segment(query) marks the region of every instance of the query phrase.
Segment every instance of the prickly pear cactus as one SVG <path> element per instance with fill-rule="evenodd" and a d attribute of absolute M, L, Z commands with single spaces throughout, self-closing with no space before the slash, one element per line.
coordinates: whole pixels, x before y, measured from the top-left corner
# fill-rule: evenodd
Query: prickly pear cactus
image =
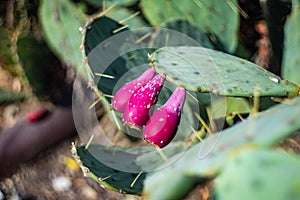
<path fill-rule="evenodd" d="M 223 131 L 208 137 L 200 143 L 195 145 L 185 152 L 183 156 L 178 161 L 164 169 L 161 170 L 154 174 L 149 175 L 145 181 L 144 192 L 148 199 L 178 199 L 188 193 L 191 188 L 198 180 L 197 178 L 204 178 L 216 176 L 230 155 L 235 152 L 235 150 L 242 146 L 261 146 L 270 147 L 300 129 L 300 101 L 300 97 L 298 97 L 285 103 L 275 106 L 268 110 L 250 117 L 245 121 Z M 166 187 L 159 187 L 167 181 L 173 178 L 176 173 L 176 182 L 174 181 Z M 177 192 L 180 191 L 180 196 Z"/>
<path fill-rule="evenodd" d="M 160 27 L 174 30 L 186 35 L 191 38 L 198 42 L 201 47 L 203 47 L 211 49 L 215 49 L 214 43 L 210 41 L 209 36 L 208 34 L 201 30 L 197 27 L 196 26 L 191 24 L 188 20 L 178 19 L 171 19 L 167 21 L 161 24 L 160 23 Z M 159 29 L 157 31 L 158 33 L 156 34 L 160 37 L 158 38 L 165 38 L 168 36 L 163 36 L 161 35 L 165 33 Z M 175 37 L 174 40 L 176 40 L 181 39 L 177 37 Z M 171 43 L 172 45 L 172 41 L 168 41 L 170 45 Z M 168 40 L 172 39 L 172 37 L 170 38 L 169 36 Z M 160 41 L 154 41 L 157 42 L 162 42 Z"/>
<path fill-rule="evenodd" d="M 285 34 L 284 35 L 284 46 L 285 46 L 283 55 L 282 72 L 282 76 L 287 79 L 292 81 L 298 84 L 300 84 L 300 76 L 299 78 L 300 70 L 300 58 L 296 50 L 300 48 L 300 37 L 298 33 L 299 33 L 300 26 L 299 22 L 300 18 L 300 3 L 295 0 L 294 2 L 293 0 L 293 5 L 292 12 L 289 18 L 287 19 L 284 30 Z"/>
<path fill-rule="evenodd" d="M 102 187 L 122 193 L 141 195 L 142 192 L 144 179 L 145 179 L 148 171 L 156 170 L 158 167 L 167 162 L 154 148 L 150 146 L 125 148 L 117 147 L 107 147 L 100 145 L 92 144 L 88 146 L 85 145 L 78 147 L 73 144 L 72 151 L 73 156 L 81 168 L 85 176 L 89 177 L 99 183 Z M 169 158 L 183 151 L 187 147 L 182 143 L 173 143 L 162 150 L 163 154 Z M 128 172 L 122 171 L 118 169 L 120 163 L 115 162 L 114 158 L 118 161 L 123 160 L 122 164 L 127 168 Z M 104 162 L 95 157 L 100 155 L 104 158 Z M 139 171 L 139 173 L 133 172 L 134 171 Z"/>
<path fill-rule="evenodd" d="M 165 47 L 157 50 L 151 55 L 152 65 L 158 73 L 166 74 L 167 81 L 168 80 L 176 85 L 183 86 L 188 90 L 198 92 L 210 92 L 218 95 L 233 96 L 280 96 L 293 97 L 298 95 L 299 90 L 298 86 L 286 80 L 284 80 L 268 71 L 246 60 L 217 51 L 199 47 L 190 47 L 183 46 L 179 47 Z"/>
<path fill-rule="evenodd" d="M 75 67 L 77 70 L 81 65 L 81 55 L 78 49 L 80 45 L 81 37 L 82 37 L 80 32 L 78 29 L 87 19 L 87 18 L 82 11 L 78 9 L 75 5 L 68 0 L 61 1 L 59 0 L 47 1 L 49 0 L 43 0 L 40 7 L 39 14 L 43 31 L 45 34 L 45 38 L 50 48 L 64 61 L 69 65 Z"/>
<path fill-rule="evenodd" d="M 83 46 L 84 44 L 85 55 L 88 56 L 93 49 L 97 47 L 100 43 L 111 37 L 115 35 L 114 31 L 122 27 L 123 25 L 112 19 L 106 16 L 100 16 L 102 17 L 97 17 L 86 22 L 85 29 L 83 33 L 84 35 Z M 123 28 L 125 29 L 120 30 L 120 32 L 128 30 L 128 28 Z"/>
<path fill-rule="evenodd" d="M 109 167 L 106 163 L 102 162 L 93 155 L 97 154 L 101 156 L 110 158 L 106 160 L 111 160 L 115 159 L 119 160 L 121 159 L 125 161 L 135 161 L 132 157 L 134 155 L 113 147 L 109 148 L 103 146 L 97 145 L 91 145 L 87 148 L 83 146 L 77 148 L 73 144 L 72 150 L 73 156 L 78 163 L 82 170 L 85 176 L 87 176 L 91 178 L 97 182 L 103 187 L 115 191 L 122 193 L 141 194 L 143 186 L 143 182 L 146 174 L 142 172 L 141 168 L 134 162 L 122 163 L 122 165 L 127 165 L 128 170 L 130 171 L 130 168 L 138 170 L 140 168 L 141 173 L 126 172 L 118 170 L 111 166 L 115 163 L 111 162 Z"/>
<path fill-rule="evenodd" d="M 184 142 L 180 141 L 176 141 L 178 142 L 173 142 L 164 148 L 159 151 L 155 151 L 147 152 L 142 155 L 138 156 L 136 160 L 137 165 L 141 167 L 143 171 L 151 172 L 156 171 L 162 169 L 162 166 L 167 165 L 173 162 L 174 162 L 182 156 L 187 148 L 187 146 Z M 163 153 L 163 156 L 160 154 Z"/>
<path fill-rule="evenodd" d="M 112 62 L 105 70 L 102 74 L 107 75 L 104 77 L 98 77 L 94 75 L 104 67 L 101 64 L 97 65 L 90 64 L 90 53 L 100 44 L 109 38 L 116 34 L 113 32 L 124 26 L 123 25 L 105 16 L 99 16 L 101 17 L 92 18 L 87 21 L 82 31 L 83 37 L 81 46 L 83 53 L 84 60 L 83 64 L 87 70 L 88 77 L 90 82 L 94 84 L 92 87 L 94 90 L 111 96 L 114 88 L 117 82 L 123 74 L 129 70 L 126 67 L 126 61 L 124 58 L 120 57 Z M 108 110 L 110 106 L 111 97 L 104 97 L 102 94 L 98 93 L 99 98 L 101 98 L 104 105 Z M 119 32 L 129 30 L 125 27 L 124 29 Z"/>
<path fill-rule="evenodd" d="M 148 26 L 139 15 L 139 11 L 134 13 L 128 9 L 123 7 L 114 7 L 108 11 L 106 15 L 108 17 L 116 21 L 120 21 L 118 22 L 128 26 L 128 28 L 132 29 L 137 28 L 146 27 Z"/>
<path fill-rule="evenodd" d="M 119 154 L 118 147 L 111 148 L 91 145 L 86 147 L 73 148 L 74 156 L 78 161 L 85 173 L 99 183 L 110 189 L 122 192 L 138 194 L 142 192 L 150 199 L 178 199 L 188 192 L 194 184 L 203 178 L 216 176 L 230 153 L 242 145 L 249 144 L 269 146 L 274 144 L 294 131 L 300 128 L 300 122 L 296 120 L 300 115 L 300 101 L 299 98 L 289 101 L 289 105 L 280 105 L 269 111 L 256 115 L 233 127 L 217 134 L 212 135 L 199 144 L 195 145 L 185 152 L 187 145 L 180 149 L 181 153 L 173 154 L 169 158 L 159 159 L 158 154 L 153 157 L 146 155 L 133 157 L 133 162 L 124 163 L 128 168 L 135 167 L 140 173 L 115 170 L 95 158 L 88 150 L 92 148 L 100 155 L 104 155 L 108 151 L 113 154 L 127 156 L 123 154 Z M 293 97 L 298 95 L 299 90 L 298 86 L 280 78 L 249 62 L 223 53 L 198 47 L 167 47 L 156 50 L 150 57 L 152 66 L 158 74 L 166 76 L 168 84 L 174 89 L 178 86 L 184 87 L 189 92 L 208 92 L 218 95 L 250 97 L 255 96 L 272 96 Z M 88 21 L 83 30 L 82 48 L 84 56 L 84 63 L 89 71 L 89 79 L 91 86 L 106 106 L 107 110 L 111 113 L 110 95 L 114 94 L 114 89 L 121 76 L 131 70 L 135 64 L 146 58 L 139 59 L 143 53 L 139 52 L 132 53 L 139 58 L 134 62 L 130 56 L 121 56 L 107 67 L 99 80 L 95 76 L 96 68 L 89 68 L 90 60 L 93 49 L 108 38 L 121 31 L 128 30 L 127 27 L 105 16 L 101 16 Z M 184 135 L 183 139 L 192 132 L 191 125 L 195 111 L 193 106 L 189 106 L 186 102 L 183 110 L 181 125 L 178 129 L 177 134 Z M 145 169 L 150 169 L 145 166 L 153 161 L 156 167 L 163 169 L 152 174 L 145 179 Z M 169 97 L 170 91 L 163 87 L 157 104 L 163 105 Z M 275 122 L 272 126 L 268 123 L 271 119 Z M 122 125 L 120 113 L 118 121 Z M 169 187 L 160 187 L 164 183 Z M 107 43 L 104 49 L 111 44 Z M 98 65 L 104 64 L 98 61 Z M 170 164 L 170 160 L 175 162 Z M 121 45 L 120 49 L 125 47 Z"/>
<path fill-rule="evenodd" d="M 288 199 L 300 199 L 300 193 L 299 189 L 300 181 L 300 176 L 299 172 L 300 162 L 300 156 L 289 154 L 282 152 L 273 151 L 264 149 L 243 149 L 230 159 L 228 161 L 221 173 L 215 181 L 216 195 L 217 199 L 228 200 L 237 200 L 242 198 L 246 200 L 259 199 L 271 199 L 275 200 Z"/>
<path fill-rule="evenodd" d="M 152 25 L 157 26 L 166 21 L 173 18 L 180 19 L 186 19 L 193 25 L 197 26 L 201 30 L 205 32 L 215 34 L 218 39 L 223 43 L 223 45 L 228 52 L 234 52 L 237 45 L 238 38 L 239 16 L 239 8 L 236 0 L 227 1 L 209 0 L 203 0 L 185 1 L 173 0 L 169 1 L 151 0 L 144 0 L 140 3 L 144 14 L 148 20 Z"/>
<path fill-rule="evenodd" d="M 209 107 L 211 111 L 212 115 L 215 119 L 219 119 L 223 117 L 226 117 L 226 121 L 229 125 L 233 125 L 234 123 L 234 118 L 237 116 L 241 117 L 241 115 L 251 113 L 251 109 L 249 101 L 248 102 L 246 98 L 232 97 L 228 97 L 224 98 L 220 98 L 213 102 L 213 106 Z M 224 105 L 226 105 L 225 111 L 221 108 L 224 108 Z"/>
<path fill-rule="evenodd" d="M 83 30 L 83 34 L 84 36 L 82 45 L 84 57 L 85 55 L 89 63 L 83 63 L 87 69 L 91 69 L 89 81 L 94 84 L 93 89 L 100 95 L 98 95 L 102 100 L 102 102 L 111 114 L 111 95 L 116 94 L 117 89 L 122 87 L 122 85 L 116 85 L 120 82 L 124 82 L 123 75 L 127 73 L 130 75 L 128 80 L 124 81 L 126 82 L 132 81 L 135 77 L 139 76 L 141 72 L 135 69 L 135 67 L 146 63 L 148 68 L 150 68 L 147 54 L 152 51 L 145 49 L 139 49 L 121 56 L 108 66 L 103 73 L 106 77 L 99 77 L 93 75 L 100 69 L 106 66 L 100 66 L 104 63 L 102 61 L 90 63 L 91 60 L 95 60 L 93 50 L 100 44 L 109 38 L 123 31 L 128 31 L 129 29 L 121 24 L 105 16 L 101 16 L 89 20 L 86 24 Z M 178 134 L 173 140 L 187 139 L 187 135 L 192 132 L 189 128 L 187 131 L 185 127 L 195 127 L 195 121 L 192 113 L 195 102 L 188 97 L 183 112 L 187 114 L 182 116 L 181 122 L 182 126 L 179 127 L 178 132 L 183 134 Z M 168 87 L 163 87 L 157 103 L 158 105 L 162 105 L 169 97 L 172 91 L 169 91 L 175 89 L 174 85 L 168 83 Z M 125 132 L 125 128 L 122 124 L 120 113 L 116 112 L 111 118 L 116 121 L 121 130 Z M 121 43 L 120 49 L 128 49 L 127 45 L 133 45 L 125 42 Z M 203 38 L 199 34 L 195 33 L 195 37 Z M 115 33 L 119 28 L 121 30 Z M 151 39 L 158 40 L 155 37 Z M 105 78 L 109 76 L 113 78 Z"/>
<path fill-rule="evenodd" d="M 136 3 L 138 1 L 136 0 L 84 0 L 87 2 L 96 7 L 111 6 L 130 6 Z"/>

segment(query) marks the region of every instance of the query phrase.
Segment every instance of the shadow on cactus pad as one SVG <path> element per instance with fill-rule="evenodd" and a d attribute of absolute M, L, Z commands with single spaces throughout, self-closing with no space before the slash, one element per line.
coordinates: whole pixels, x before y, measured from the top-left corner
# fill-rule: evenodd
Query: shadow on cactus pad
<path fill-rule="evenodd" d="M 85 169 L 84 172 L 85 174 L 96 181 L 102 186 L 114 191 L 122 193 L 135 194 L 141 194 L 143 187 L 143 180 L 145 179 L 146 173 L 136 173 L 127 172 L 118 170 L 107 165 L 102 162 L 91 154 L 104 155 L 110 156 L 110 165 L 114 165 L 113 161 L 117 162 L 121 159 L 129 161 L 123 164 L 128 168 L 141 168 L 134 163 L 135 157 L 134 159 L 134 154 L 128 153 L 118 148 L 112 147 L 106 147 L 99 145 L 90 145 L 87 150 L 85 146 L 81 146 L 77 148 L 77 152 L 73 153 L 74 157 L 80 159 L 79 163 L 82 162 L 84 168 L 88 170 L 88 174 Z M 143 170 L 140 169 L 140 172 Z"/>

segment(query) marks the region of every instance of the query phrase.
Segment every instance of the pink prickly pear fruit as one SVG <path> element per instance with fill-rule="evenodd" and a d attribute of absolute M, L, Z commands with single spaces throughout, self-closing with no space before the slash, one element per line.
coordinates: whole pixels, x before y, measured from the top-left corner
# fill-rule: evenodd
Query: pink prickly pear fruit
<path fill-rule="evenodd" d="M 112 100 L 112 107 L 120 112 L 124 112 L 127 106 L 129 100 L 132 95 L 133 95 L 134 91 L 142 87 L 143 86 L 152 79 L 155 73 L 155 72 L 151 67 L 150 69 L 146 70 L 143 74 L 136 79 L 133 80 L 127 83 L 117 91 Z"/>
<path fill-rule="evenodd" d="M 149 118 L 149 115 L 151 107 L 157 103 L 159 94 L 163 86 L 165 80 L 165 76 L 156 75 L 155 77 L 144 86 L 139 89 L 137 89 L 131 97 L 123 115 L 123 119 L 124 123 L 136 128 L 141 127 L 146 124 Z"/>
<path fill-rule="evenodd" d="M 166 103 L 155 112 L 148 121 L 144 129 L 144 139 L 149 142 L 156 145 L 161 148 L 162 148 L 171 142 L 171 141 L 175 136 L 180 120 L 183 107 L 185 100 L 186 93 L 185 88 L 179 86 L 172 94 Z"/>

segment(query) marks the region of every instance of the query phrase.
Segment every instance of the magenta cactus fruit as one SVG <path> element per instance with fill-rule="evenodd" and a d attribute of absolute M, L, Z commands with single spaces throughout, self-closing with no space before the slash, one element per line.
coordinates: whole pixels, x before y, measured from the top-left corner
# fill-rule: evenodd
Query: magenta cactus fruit
<path fill-rule="evenodd" d="M 144 139 L 149 142 L 156 145 L 161 148 L 169 144 L 174 137 L 177 131 L 181 116 L 181 114 L 185 100 L 186 92 L 185 88 L 179 86 L 172 94 L 166 103 L 155 112 L 148 121 L 144 129 Z"/>
<path fill-rule="evenodd" d="M 130 99 L 123 115 L 123 121 L 127 124 L 137 128 L 142 126 L 145 125 L 149 118 L 150 108 L 151 110 L 152 106 L 156 104 L 158 99 L 159 94 L 163 86 L 165 79 L 165 77 L 160 75 L 156 75 L 155 77 L 144 86 L 139 89 L 137 89 L 131 97 Z"/>
<path fill-rule="evenodd" d="M 112 100 L 112 104 L 113 108 L 121 112 L 124 112 L 127 106 L 129 100 L 132 95 L 133 95 L 134 91 L 142 87 L 143 86 L 152 79 L 155 73 L 155 71 L 151 68 L 147 70 L 144 73 L 136 79 L 133 80 L 127 83 L 117 91 L 117 92 Z"/>

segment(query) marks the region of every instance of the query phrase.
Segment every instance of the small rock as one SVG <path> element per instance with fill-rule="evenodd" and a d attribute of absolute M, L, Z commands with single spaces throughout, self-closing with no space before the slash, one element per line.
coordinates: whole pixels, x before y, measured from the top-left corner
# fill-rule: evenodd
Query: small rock
<path fill-rule="evenodd" d="M 22 88 L 22 85 L 19 79 L 18 78 L 14 78 L 12 82 L 12 90 L 17 93 L 21 92 Z"/>
<path fill-rule="evenodd" d="M 97 192 L 95 190 L 88 186 L 86 186 L 82 188 L 82 192 L 84 196 L 86 199 L 95 200 L 97 199 Z"/>
<path fill-rule="evenodd" d="M 52 180 L 52 185 L 55 190 L 60 192 L 61 191 L 65 191 L 70 189 L 72 185 L 72 183 L 70 179 L 64 176 L 60 176 L 55 178 Z"/>

